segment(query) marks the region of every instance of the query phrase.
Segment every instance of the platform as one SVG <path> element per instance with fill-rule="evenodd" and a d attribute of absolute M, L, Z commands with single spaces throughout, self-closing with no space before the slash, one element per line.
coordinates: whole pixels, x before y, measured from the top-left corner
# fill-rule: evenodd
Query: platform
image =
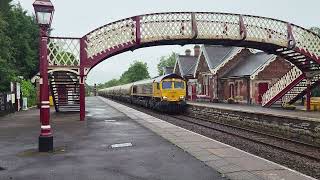
<path fill-rule="evenodd" d="M 310 121 L 315 121 L 320 122 L 320 112 L 308 112 L 301 110 L 288 110 L 277 108 L 266 108 L 259 106 L 250 105 L 242 104 L 230 104 L 220 103 L 200 102 L 188 101 L 187 104 L 199 106 L 205 106 L 219 109 L 230 110 L 235 111 L 252 113 L 266 115 L 271 115 L 281 117 L 295 118 L 298 119 Z"/>
<path fill-rule="evenodd" d="M 51 153 L 37 153 L 37 139 L 40 131 L 39 116 L 39 110 L 35 109 L 24 112 L 20 112 L 0 118 L 0 180 L 130 180 L 195 180 L 209 180 L 213 179 L 222 180 L 221 174 L 181 149 L 128 117 L 121 111 L 130 110 L 124 107 L 120 107 L 120 111 L 114 108 L 98 98 L 90 97 L 87 100 L 87 116 L 84 122 L 79 121 L 79 113 L 54 113 L 52 108 L 51 116 L 54 139 L 55 152 Z"/>
<path fill-rule="evenodd" d="M 199 160 L 203 162 L 208 166 L 212 168 L 213 171 L 217 170 L 226 177 L 230 179 L 257 180 L 265 179 L 270 180 L 308 180 L 315 179 L 303 174 L 267 160 L 248 153 L 220 142 L 211 139 L 201 135 L 179 127 L 141 112 L 104 98 L 100 97 L 104 102 L 117 109 L 142 125 L 150 129 L 157 134 L 168 140 L 185 151 L 192 155 Z"/>

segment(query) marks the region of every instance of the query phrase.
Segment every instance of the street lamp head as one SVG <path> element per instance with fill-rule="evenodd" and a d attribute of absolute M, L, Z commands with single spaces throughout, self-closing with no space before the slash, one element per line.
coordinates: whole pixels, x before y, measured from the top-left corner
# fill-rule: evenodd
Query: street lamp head
<path fill-rule="evenodd" d="M 54 7 L 50 0 L 35 0 L 35 3 L 34 1 L 33 5 L 35 11 L 37 23 L 41 26 L 43 26 L 50 27 L 51 25 L 52 20 L 54 11 Z"/>

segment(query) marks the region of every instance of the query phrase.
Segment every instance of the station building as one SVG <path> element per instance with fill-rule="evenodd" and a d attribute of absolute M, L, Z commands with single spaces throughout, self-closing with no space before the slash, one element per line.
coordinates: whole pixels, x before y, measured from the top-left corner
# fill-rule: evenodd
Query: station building
<path fill-rule="evenodd" d="M 178 55 L 176 63 L 174 68 L 174 72 L 186 78 L 188 86 L 187 91 L 189 100 L 202 100 L 214 102 L 228 101 L 233 102 L 253 104 L 260 104 L 262 99 L 262 95 L 280 78 L 286 74 L 292 67 L 291 63 L 280 57 L 255 50 L 246 48 L 234 47 L 228 47 L 212 45 L 204 45 L 200 46 L 196 45 L 194 48 L 194 52 L 191 56 L 191 50 L 186 50 L 186 55 Z"/>

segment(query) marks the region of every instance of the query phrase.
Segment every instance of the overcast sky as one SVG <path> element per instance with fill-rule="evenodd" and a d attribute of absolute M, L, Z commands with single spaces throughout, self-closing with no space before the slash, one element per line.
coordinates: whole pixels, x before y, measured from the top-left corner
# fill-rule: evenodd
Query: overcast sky
<path fill-rule="evenodd" d="M 128 17 L 147 13 L 175 11 L 196 11 L 223 12 L 247 14 L 270 17 L 287 21 L 308 28 L 314 26 L 320 27 L 320 0 L 262 0 L 264 1 L 256 0 L 126 0 L 118 0 L 114 1 L 108 0 L 52 0 L 56 10 L 54 15 L 52 27 L 55 30 L 51 33 L 56 36 L 81 37 L 96 28 L 111 22 Z M 133 52 L 128 52 L 115 56 L 104 61 L 95 67 L 90 73 L 87 80 L 88 84 L 102 83 L 113 78 L 118 78 L 129 66 L 134 60 L 140 60 L 147 62 L 150 75 L 153 76 L 157 75 L 157 71 L 156 66 L 161 56 L 166 56 L 173 52 L 183 53 L 186 48 L 190 48 L 192 46 L 158 46 L 156 47 L 139 49 Z M 32 4 L 35 0 L 15 0 L 20 2 L 23 8 L 27 9 L 31 13 L 33 13 Z"/>

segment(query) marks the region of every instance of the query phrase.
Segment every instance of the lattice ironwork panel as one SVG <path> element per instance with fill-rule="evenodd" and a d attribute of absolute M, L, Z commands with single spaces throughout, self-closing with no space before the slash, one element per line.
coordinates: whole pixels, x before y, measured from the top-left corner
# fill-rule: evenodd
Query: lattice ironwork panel
<path fill-rule="evenodd" d="M 282 103 L 285 104 L 291 101 L 292 99 L 297 97 L 297 95 L 298 95 L 303 91 L 307 89 L 307 80 L 305 79 L 303 80 L 299 83 L 299 84 L 289 91 L 286 95 L 282 97 Z M 312 77 L 312 81 L 311 79 L 312 84 L 316 83 L 320 78 L 320 75 L 314 75 L 316 76 Z"/>
<path fill-rule="evenodd" d="M 197 26 L 198 30 L 198 39 L 226 39 L 239 40 L 242 38 L 240 34 L 239 17 L 239 15 L 226 14 L 210 13 L 196 13 L 195 16 Z"/>
<path fill-rule="evenodd" d="M 80 39 L 50 38 L 47 45 L 48 51 L 48 56 L 49 66 L 79 66 L 80 64 Z"/>
<path fill-rule="evenodd" d="M 243 16 L 244 23 L 247 30 L 247 36 L 246 40 L 261 42 L 265 42 L 279 45 L 280 46 L 286 47 L 288 42 L 287 33 L 287 23 L 285 22 L 267 18 L 250 16 L 244 15 L 246 16 Z"/>
<path fill-rule="evenodd" d="M 266 104 L 276 96 L 287 87 L 296 79 L 301 75 L 302 75 L 302 71 L 295 66 L 291 69 L 291 70 L 276 82 L 262 97 L 262 104 L 263 106 Z"/>
<path fill-rule="evenodd" d="M 320 37 L 317 35 L 300 27 L 293 25 L 292 32 L 293 30 L 293 35 L 295 39 L 297 44 L 296 45 L 298 48 L 306 50 L 320 58 Z"/>
<path fill-rule="evenodd" d="M 167 13 L 165 14 L 156 14 L 146 15 L 141 17 L 141 42 L 149 42 L 161 40 L 169 40 L 186 39 L 190 39 L 192 36 L 192 17 L 191 13 Z"/>
<path fill-rule="evenodd" d="M 86 36 L 87 42 L 87 54 L 89 58 L 90 58 L 100 53 L 105 52 L 112 49 L 113 48 L 118 48 L 125 45 L 134 43 L 136 39 L 136 23 L 133 19 L 129 18 L 131 19 L 127 19 L 115 22 L 107 25 L 99 29 L 94 31 Z"/>

